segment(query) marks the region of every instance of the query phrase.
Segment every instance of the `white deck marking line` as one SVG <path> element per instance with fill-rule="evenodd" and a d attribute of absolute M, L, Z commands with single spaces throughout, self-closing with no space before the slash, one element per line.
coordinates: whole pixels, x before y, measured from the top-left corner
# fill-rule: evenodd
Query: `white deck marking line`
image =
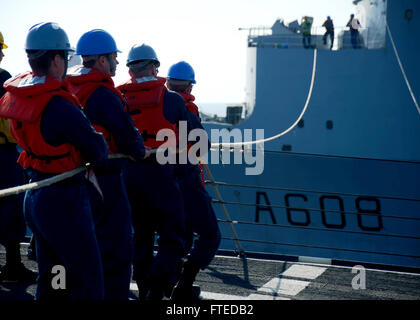
<path fill-rule="evenodd" d="M 200 295 L 203 299 L 210 300 L 248 300 L 248 297 L 235 295 L 226 294 L 209 292 L 201 292 Z"/>
<path fill-rule="evenodd" d="M 311 283 L 308 281 L 296 280 L 292 279 L 278 278 L 274 278 L 261 287 L 257 290 L 260 291 L 265 292 L 278 295 L 278 294 L 294 296 L 307 287 Z"/>
<path fill-rule="evenodd" d="M 200 295 L 203 299 L 210 300 L 291 300 L 288 298 L 271 296 L 269 295 L 255 294 L 251 294 L 248 296 L 231 295 L 227 294 L 217 293 L 202 291 Z M 138 288 L 136 283 L 130 283 L 130 290 L 134 291 L 138 291 Z"/>
<path fill-rule="evenodd" d="M 281 295 L 295 296 L 309 285 L 310 281 L 306 281 L 284 278 L 273 278 L 256 291 L 265 292 L 274 295 L 282 294 Z M 281 274 L 283 276 L 313 280 L 322 274 L 327 268 L 305 265 L 294 264 Z M 288 298 L 282 298 L 275 296 L 256 294 L 252 294 L 248 296 L 242 296 L 208 292 L 201 292 L 201 296 L 205 299 L 214 300 L 283 300 Z M 136 283 L 130 283 L 130 290 L 138 291 Z"/>
<path fill-rule="evenodd" d="M 327 270 L 327 268 L 306 265 L 302 265 L 294 264 L 281 274 L 281 275 L 294 278 L 301 278 L 313 280 L 315 279 Z"/>
<path fill-rule="evenodd" d="M 306 281 L 284 278 L 273 278 L 268 282 L 264 285 L 258 289 L 258 291 L 267 292 L 273 294 L 278 294 L 295 296 L 304 289 L 311 283 Z M 305 265 L 294 264 L 285 271 L 280 275 L 295 278 L 302 278 L 310 280 L 313 280 L 320 276 L 328 268 Z"/>
<path fill-rule="evenodd" d="M 242 296 L 225 294 L 209 292 L 201 292 L 200 296 L 204 299 L 209 300 L 274 300 L 290 300 L 290 298 L 286 298 L 267 295 L 257 294 L 251 294 L 248 296 Z"/>

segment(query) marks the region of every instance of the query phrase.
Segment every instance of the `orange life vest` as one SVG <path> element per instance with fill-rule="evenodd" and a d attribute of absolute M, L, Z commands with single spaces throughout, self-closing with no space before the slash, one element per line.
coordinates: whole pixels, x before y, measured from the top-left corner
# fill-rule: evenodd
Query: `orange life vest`
<path fill-rule="evenodd" d="M 188 111 L 196 115 L 200 121 L 201 123 L 201 119 L 199 115 L 199 111 L 198 108 L 195 103 L 192 102 L 196 99 L 195 98 L 192 94 L 177 92 L 181 95 L 185 102 L 187 107 Z M 203 168 L 202 164 L 199 164 L 200 173 L 200 177 L 202 182 L 203 187 L 205 187 L 205 177 Z M 189 150 L 192 144 L 193 143 L 189 143 L 187 147 L 187 150 Z"/>
<path fill-rule="evenodd" d="M 123 103 L 124 107 L 126 106 L 125 99 L 119 90 L 115 86 L 113 81 L 109 74 L 105 74 L 94 68 L 88 68 L 79 65 L 69 69 L 65 79 L 69 82 L 71 92 L 76 95 L 80 102 L 83 110 L 88 100 L 95 90 L 101 86 L 106 87 L 118 96 Z M 104 127 L 94 123 L 92 125 L 96 131 L 102 133 L 107 143 L 110 153 L 118 153 L 118 149 L 114 138 L 110 132 Z"/>
<path fill-rule="evenodd" d="M 182 96 L 186 104 L 186 106 L 188 110 L 189 111 L 198 117 L 201 122 L 201 118 L 199 116 L 199 112 L 198 108 L 194 102 L 195 98 L 193 95 L 186 93 L 176 92 L 178 93 Z"/>
<path fill-rule="evenodd" d="M 195 98 L 193 95 L 176 91 L 177 93 L 181 95 L 181 96 L 184 100 L 188 111 L 192 113 L 197 116 L 200 121 L 201 121 L 199 114 L 198 107 L 192 102 L 196 99 Z M 191 142 L 187 144 L 188 151 L 192 144 Z M 179 130 L 177 130 L 177 135 L 179 134 Z M 179 140 L 178 136 L 177 139 L 178 140 Z"/>
<path fill-rule="evenodd" d="M 28 72 L 8 80 L 4 85 L 7 92 L 0 101 L 0 117 L 10 118 L 10 130 L 12 135 L 16 141 L 24 150 L 20 155 L 18 162 L 23 168 L 32 168 L 41 172 L 48 173 L 62 173 L 79 167 L 83 162 L 81 154 L 70 144 L 63 144 L 59 146 L 53 146 L 49 144 L 43 139 L 40 126 L 43 111 L 53 96 L 60 96 L 74 105 L 79 106 L 77 98 L 69 92 L 68 85 L 66 82 L 49 76 L 39 77 L 35 77 L 32 73 Z"/>
<path fill-rule="evenodd" d="M 133 119 L 134 124 L 142 135 L 145 145 L 153 149 L 157 148 L 165 142 L 163 141 L 157 141 L 156 138 L 157 133 L 162 129 L 169 129 L 176 133 L 176 125 L 171 123 L 164 117 L 163 108 L 163 100 L 166 89 L 164 85 L 166 81 L 166 78 L 156 77 L 148 78 L 132 79 L 118 87 L 126 98 L 127 104 L 127 110 Z M 147 81 L 141 81 L 142 79 Z"/>

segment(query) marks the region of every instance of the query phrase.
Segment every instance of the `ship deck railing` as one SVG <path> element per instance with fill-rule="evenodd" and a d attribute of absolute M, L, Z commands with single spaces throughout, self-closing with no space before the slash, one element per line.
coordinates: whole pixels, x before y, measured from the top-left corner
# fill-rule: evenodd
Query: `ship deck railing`
<path fill-rule="evenodd" d="M 248 40 L 248 47 L 269 48 L 269 47 L 281 49 L 285 49 L 289 48 L 294 49 L 298 48 L 303 50 L 303 36 L 300 30 L 296 30 L 286 29 L 284 33 L 278 34 L 273 34 L 271 28 L 260 27 L 249 29 Z M 358 48 L 373 49 L 380 49 L 385 47 L 385 32 L 379 32 L 375 30 L 367 28 L 361 28 L 359 31 Z M 348 27 L 336 27 L 334 33 L 334 42 L 332 50 L 339 50 L 354 49 L 351 40 L 350 32 Z M 315 48 L 323 50 L 330 50 L 331 46 L 331 40 L 329 35 L 326 36 L 326 43 L 323 39 L 326 31 L 324 27 L 313 27 L 311 31 L 311 43 L 310 48 Z"/>

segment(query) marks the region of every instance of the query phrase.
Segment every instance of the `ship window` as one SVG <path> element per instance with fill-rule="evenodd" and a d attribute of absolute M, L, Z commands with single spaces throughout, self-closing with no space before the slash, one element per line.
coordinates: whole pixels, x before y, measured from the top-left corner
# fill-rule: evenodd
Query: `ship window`
<path fill-rule="evenodd" d="M 413 16 L 413 10 L 411 9 L 407 9 L 405 12 L 405 17 L 408 22 L 410 22 L 412 20 Z"/>

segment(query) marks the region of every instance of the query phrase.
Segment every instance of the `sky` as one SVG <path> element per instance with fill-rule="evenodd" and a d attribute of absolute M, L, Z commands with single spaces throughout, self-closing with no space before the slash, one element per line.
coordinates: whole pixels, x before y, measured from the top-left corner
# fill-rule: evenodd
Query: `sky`
<path fill-rule="evenodd" d="M 345 25 L 355 8 L 351 0 L 180 0 L 111 0 L 68 0 L 18 0 L 8 1 L 2 0 L 0 7 L 1 14 L 0 29 L 9 48 L 2 51 L 6 54 L 0 66 L 14 75 L 29 70 L 24 45 L 27 33 L 31 26 L 40 22 L 56 22 L 65 30 L 74 48 L 83 32 L 98 28 L 108 31 L 115 38 L 118 48 L 123 52 L 118 55 L 119 64 L 114 81 L 118 85 L 129 78 L 126 60 L 129 49 L 135 44 L 146 43 L 154 48 L 160 61 L 159 76 L 166 77 L 169 66 L 182 60 L 191 64 L 195 71 L 197 83 L 193 90 L 197 103 L 242 103 L 245 98 L 245 89 L 247 42 L 248 31 L 239 31 L 238 28 L 262 27 L 271 27 L 278 18 L 283 19 L 286 24 L 305 15 L 314 17 L 314 26 L 321 26 L 327 15 L 331 16 L 336 27 Z"/>

